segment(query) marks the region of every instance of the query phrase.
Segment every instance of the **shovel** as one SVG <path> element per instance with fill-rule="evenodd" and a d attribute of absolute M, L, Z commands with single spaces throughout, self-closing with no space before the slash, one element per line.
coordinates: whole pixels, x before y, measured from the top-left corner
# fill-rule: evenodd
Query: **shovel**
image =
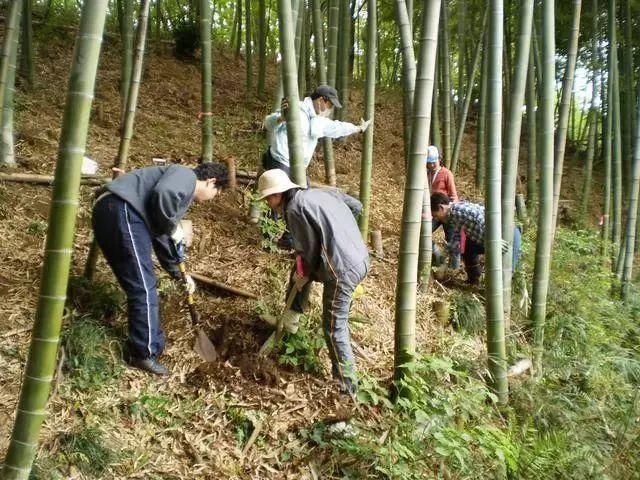
<path fill-rule="evenodd" d="M 180 262 L 178 265 L 179 269 L 187 294 L 187 302 L 192 323 L 192 325 L 195 329 L 195 339 L 194 350 L 205 362 L 213 362 L 217 361 L 218 357 L 215 347 L 201 326 L 199 320 L 199 315 L 196 309 L 194 300 L 192 294 L 188 292 L 188 288 L 186 268 L 184 262 Z"/>

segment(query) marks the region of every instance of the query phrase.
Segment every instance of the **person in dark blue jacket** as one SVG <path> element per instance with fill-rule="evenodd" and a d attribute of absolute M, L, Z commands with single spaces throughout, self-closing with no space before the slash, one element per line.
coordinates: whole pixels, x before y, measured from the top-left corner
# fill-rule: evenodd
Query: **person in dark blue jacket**
<path fill-rule="evenodd" d="M 164 348 L 164 333 L 160 325 L 158 296 L 156 288 L 157 281 L 152 260 L 153 250 L 162 266 L 175 280 L 180 278 L 178 263 L 184 260 L 184 233 L 179 223 L 193 201 L 199 203 L 212 200 L 228 182 L 228 171 L 224 164 L 210 162 L 201 164 L 194 169 L 178 165 L 147 167 L 122 175 L 106 186 L 106 191 L 98 197 L 93 209 L 92 222 L 94 236 L 115 276 L 127 295 L 129 330 L 127 360 L 130 365 L 157 375 L 168 375 L 168 369 L 157 360 Z M 187 277 L 189 291 L 193 291 L 195 287 L 193 280 Z"/>

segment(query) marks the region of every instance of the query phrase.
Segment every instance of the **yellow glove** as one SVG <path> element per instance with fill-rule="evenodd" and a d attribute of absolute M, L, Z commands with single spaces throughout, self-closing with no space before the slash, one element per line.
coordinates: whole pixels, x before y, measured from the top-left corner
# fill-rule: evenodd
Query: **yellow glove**
<path fill-rule="evenodd" d="M 365 290 L 362 284 L 359 284 L 354 290 L 352 294 L 352 297 L 354 300 L 364 296 L 365 292 Z"/>

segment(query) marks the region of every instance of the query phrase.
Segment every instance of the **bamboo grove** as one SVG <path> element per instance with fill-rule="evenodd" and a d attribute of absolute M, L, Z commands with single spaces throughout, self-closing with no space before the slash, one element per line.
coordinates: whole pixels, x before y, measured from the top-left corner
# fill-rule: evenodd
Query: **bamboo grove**
<path fill-rule="evenodd" d="M 210 162 L 216 150 L 212 72 L 216 70 L 215 46 L 225 46 L 246 63 L 245 96 L 279 108 L 283 97 L 288 102 L 286 117 L 292 181 L 305 185 L 305 170 L 297 104 L 317 84 L 336 86 L 344 107 L 340 117 L 358 115 L 350 101 L 361 91 L 364 102 L 363 120 L 376 119 L 376 89 L 397 92 L 403 135 L 404 201 L 401 220 L 394 312 L 395 326 L 394 378 L 399 386 L 419 351 L 415 338 L 418 299 L 432 290 L 431 211 L 423 164 L 429 144 L 437 145 L 452 172 L 467 175 L 475 181 L 475 191 L 465 192 L 465 198 L 481 201 L 486 207 L 485 260 L 486 346 L 489 382 L 501 405 L 508 404 L 507 353 L 509 332 L 516 321 L 526 330 L 536 376 L 544 376 L 545 326 L 556 230 L 569 226 L 600 229 L 601 262 L 611 270 L 611 293 L 627 302 L 637 292 L 634 288 L 640 182 L 640 115 L 638 86 L 640 5 L 630 0 L 522 0 L 390 0 L 203 0 L 108 1 L 16 0 L 5 2 L 0 79 L 1 130 L 0 165 L 9 171 L 16 167 L 14 114 L 15 90 L 39 88 L 37 51 L 32 46 L 33 24 L 74 25 L 78 32 L 59 150 L 34 332 L 11 443 L 4 463 L 3 478 L 28 478 L 53 377 L 68 276 L 80 176 L 79 164 L 85 146 L 101 37 L 118 40 L 121 50 L 121 141 L 114 167 L 125 168 L 134 133 L 137 96 L 145 88 L 142 72 L 146 54 L 171 46 L 179 57 L 198 59 L 201 76 L 201 160 Z M 359 195 L 364 207 L 358 224 L 366 241 L 372 230 L 390 226 L 372 224 L 371 205 L 377 200 L 370 181 L 376 168 L 375 132 L 386 127 L 377 123 L 363 135 Z M 516 224 L 525 228 L 533 255 L 532 275 L 525 280 L 531 292 L 530 310 L 518 308 L 512 294 L 512 232 Z M 322 141 L 323 182 L 336 186 L 336 162 L 331 139 Z M 567 188 L 578 189 L 580 201 L 572 206 L 563 196 Z M 267 74 L 277 75 L 275 91 L 267 91 Z M 96 256 L 94 251 L 85 271 L 91 277 Z M 567 177 L 567 164 L 580 166 Z M 567 219 L 567 204 L 574 210 Z"/>

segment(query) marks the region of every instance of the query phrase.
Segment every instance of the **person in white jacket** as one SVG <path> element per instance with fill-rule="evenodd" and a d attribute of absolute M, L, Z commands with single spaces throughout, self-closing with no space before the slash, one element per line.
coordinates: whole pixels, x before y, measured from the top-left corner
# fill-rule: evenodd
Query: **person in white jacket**
<path fill-rule="evenodd" d="M 322 85 L 314 90 L 309 97 L 305 97 L 300 103 L 300 118 L 303 135 L 303 151 L 305 170 L 309 165 L 318 142 L 319 138 L 340 138 L 366 131 L 372 120 L 364 121 L 359 125 L 331 119 L 334 108 L 341 108 L 337 91 L 330 86 Z M 262 159 L 262 165 L 265 170 L 278 168 L 290 175 L 290 163 L 285 114 L 288 105 L 285 99 L 282 105 L 282 109 L 267 116 L 264 121 L 265 129 L 269 132 L 270 144 Z"/>

